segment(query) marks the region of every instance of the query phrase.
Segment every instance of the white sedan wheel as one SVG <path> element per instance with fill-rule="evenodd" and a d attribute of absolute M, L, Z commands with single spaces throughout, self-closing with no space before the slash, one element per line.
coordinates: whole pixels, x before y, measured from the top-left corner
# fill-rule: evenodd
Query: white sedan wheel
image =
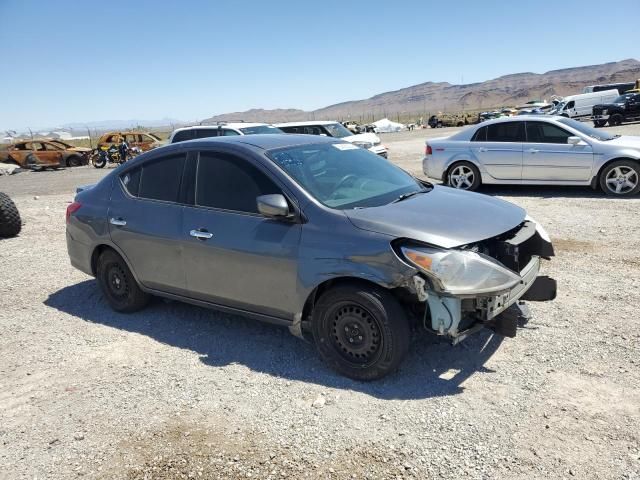
<path fill-rule="evenodd" d="M 466 190 L 470 189 L 473 185 L 475 180 L 475 174 L 471 168 L 465 165 L 459 165 L 452 169 L 449 175 L 449 182 L 452 187 L 460 189 Z"/>

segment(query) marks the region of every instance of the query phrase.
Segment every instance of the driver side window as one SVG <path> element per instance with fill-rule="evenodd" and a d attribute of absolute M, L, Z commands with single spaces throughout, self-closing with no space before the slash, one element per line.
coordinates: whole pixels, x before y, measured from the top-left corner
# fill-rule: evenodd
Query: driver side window
<path fill-rule="evenodd" d="M 541 122 L 527 122 L 526 132 L 527 130 L 527 143 L 539 143 L 562 144 L 568 144 L 567 140 L 572 134 L 557 126 L 549 123 Z"/>

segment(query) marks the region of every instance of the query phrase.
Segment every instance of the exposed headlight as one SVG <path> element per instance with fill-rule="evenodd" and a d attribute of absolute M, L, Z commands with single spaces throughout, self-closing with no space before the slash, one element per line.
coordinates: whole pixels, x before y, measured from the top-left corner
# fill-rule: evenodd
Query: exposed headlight
<path fill-rule="evenodd" d="M 520 276 L 493 259 L 484 255 L 469 251 L 449 250 L 442 250 L 425 247 L 401 247 L 403 255 L 409 262 L 431 278 L 439 289 L 446 293 L 454 295 L 473 294 L 496 292 L 510 289 L 522 280 Z"/>
<path fill-rule="evenodd" d="M 366 149 L 372 148 L 373 144 L 369 142 L 357 141 L 355 142 L 351 142 L 355 145 L 361 148 Z"/>

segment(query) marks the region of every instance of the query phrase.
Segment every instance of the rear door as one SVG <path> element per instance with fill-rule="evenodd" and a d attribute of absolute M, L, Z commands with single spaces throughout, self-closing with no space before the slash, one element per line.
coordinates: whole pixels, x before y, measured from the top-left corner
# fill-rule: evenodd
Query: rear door
<path fill-rule="evenodd" d="M 525 138 L 523 121 L 512 121 L 508 122 L 500 122 L 487 125 L 477 131 L 472 140 L 471 149 L 489 174 L 495 179 L 519 182 L 521 180 L 522 170 L 523 143 Z"/>
<path fill-rule="evenodd" d="M 574 134 L 554 124 L 548 122 L 526 121 L 526 141 L 524 150 L 523 171 L 522 178 L 526 181 L 544 180 L 561 181 L 581 181 L 590 179 L 593 165 L 593 148 L 585 142 L 581 145 L 569 145 L 566 140 Z"/>
<path fill-rule="evenodd" d="M 119 247 L 129 261 L 139 281 L 149 288 L 183 295 L 186 283 L 183 270 L 181 241 L 183 205 L 181 204 L 180 193 L 186 153 L 175 152 L 146 161 L 134 169 L 128 169 L 115 179 L 108 214 L 110 234 L 113 242 Z"/>
<path fill-rule="evenodd" d="M 257 210 L 256 197 L 263 194 L 282 193 L 282 190 L 268 174 L 247 158 L 239 155 L 207 150 L 198 153 L 196 188 L 192 206 L 185 207 L 182 235 L 185 239 L 184 262 L 188 289 L 194 298 L 245 310 L 286 318 L 294 311 L 299 246 L 301 224 L 262 217 Z"/>

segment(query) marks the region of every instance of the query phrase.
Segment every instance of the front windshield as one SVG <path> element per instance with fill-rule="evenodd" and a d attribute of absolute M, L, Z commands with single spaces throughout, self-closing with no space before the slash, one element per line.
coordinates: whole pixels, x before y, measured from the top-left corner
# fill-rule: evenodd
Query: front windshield
<path fill-rule="evenodd" d="M 580 132 L 581 133 L 597 140 L 604 141 L 610 140 L 616 138 L 616 136 L 607 133 L 600 129 L 596 129 L 586 124 L 572 119 L 566 118 L 559 118 L 558 121 Z"/>
<path fill-rule="evenodd" d="M 260 134 L 280 134 L 285 133 L 276 127 L 269 125 L 258 125 L 260 126 L 245 127 L 240 129 L 245 135 Z"/>
<path fill-rule="evenodd" d="M 269 157 L 298 184 L 321 203 L 331 208 L 342 209 L 373 207 L 387 204 L 397 200 L 400 195 L 425 190 L 425 187 L 410 175 L 381 157 L 357 146 L 346 143 L 328 143 L 307 145 L 275 150 L 268 153 Z"/>
<path fill-rule="evenodd" d="M 335 123 L 331 124 L 323 125 L 324 127 L 329 133 L 331 137 L 342 138 L 353 135 L 354 134 L 341 124 L 339 123 Z"/>

